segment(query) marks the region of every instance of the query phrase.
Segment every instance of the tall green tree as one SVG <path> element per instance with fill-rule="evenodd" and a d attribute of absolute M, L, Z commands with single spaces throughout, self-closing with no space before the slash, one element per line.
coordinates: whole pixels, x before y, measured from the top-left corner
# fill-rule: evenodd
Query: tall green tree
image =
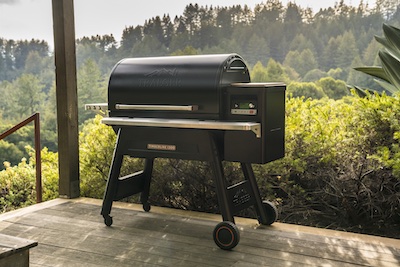
<path fill-rule="evenodd" d="M 93 117 L 93 112 L 87 111 L 86 112 L 84 108 L 85 104 L 94 103 L 99 103 L 106 102 L 107 89 L 106 79 L 102 76 L 99 68 L 95 61 L 91 59 L 87 59 L 82 66 L 78 69 L 77 76 L 78 98 L 78 107 L 79 123 L 82 123 L 88 119 Z"/>
<path fill-rule="evenodd" d="M 379 60 L 378 53 L 380 46 L 379 48 L 379 43 L 377 42 L 372 38 L 368 45 L 366 49 L 363 51 L 362 56 L 362 63 L 368 65 L 375 65 L 379 64 Z"/>
<path fill-rule="evenodd" d="M 220 32 L 220 36 L 223 38 L 230 38 L 233 30 L 233 25 L 231 13 L 229 8 L 227 7 L 222 7 L 217 9 L 216 23 L 216 27 L 218 28 Z"/>
<path fill-rule="evenodd" d="M 0 90 L 2 97 L 0 97 L 0 112 L 3 124 L 5 120 L 9 121 L 10 117 L 8 116 L 12 115 L 12 111 L 9 110 L 13 108 L 13 105 L 12 100 L 14 89 L 15 88 L 10 81 L 5 80 L 1 82 L 0 83 Z"/>
<path fill-rule="evenodd" d="M 314 55 L 311 50 L 307 49 L 306 49 L 301 52 L 297 51 L 291 51 L 287 54 L 284 62 L 284 66 L 287 66 L 292 68 L 301 76 L 299 77 L 303 77 L 310 71 L 318 68 L 318 63 L 315 58 Z"/>
<path fill-rule="evenodd" d="M 248 41 L 246 49 L 245 48 L 243 56 L 246 60 L 246 61 L 253 65 L 259 60 L 266 61 L 269 59 L 270 55 L 270 49 L 267 41 L 263 38 L 255 34 L 254 33 Z"/>
<path fill-rule="evenodd" d="M 288 77 L 282 65 L 276 61 L 274 59 L 270 58 L 266 67 L 266 70 L 268 74 L 268 78 L 267 82 L 288 82 Z"/>
<path fill-rule="evenodd" d="M 320 64 L 319 65 L 323 67 L 323 70 L 328 71 L 331 69 L 333 69 L 337 68 L 337 64 L 336 59 L 339 55 L 339 50 L 338 48 L 341 42 L 341 38 L 337 37 L 338 38 L 332 37 L 331 37 L 328 42 L 324 50 L 320 60 Z"/>
<path fill-rule="evenodd" d="M 6 70 L 7 72 L 6 66 L 5 57 L 4 59 L 5 51 L 5 46 L 6 42 L 5 39 L 1 38 L 0 39 L 0 55 L 3 55 L 1 56 L 0 57 L 0 81 L 6 79 Z"/>
<path fill-rule="evenodd" d="M 155 36 L 151 35 L 146 35 L 141 42 L 137 43 L 132 49 L 131 55 L 136 57 L 141 56 L 163 56 L 168 54 L 168 48 L 163 45 Z"/>
<path fill-rule="evenodd" d="M 397 0 L 376 0 L 375 3 L 375 7 L 376 11 L 380 13 L 384 16 L 386 20 L 389 20 L 391 17 L 395 12 L 398 7 L 399 4 Z"/>
<path fill-rule="evenodd" d="M 30 73 L 34 75 L 38 75 L 42 72 L 44 68 L 43 59 L 39 54 L 37 51 L 30 51 L 25 62 L 24 72 L 26 73 Z"/>
<path fill-rule="evenodd" d="M 171 39 L 174 34 L 174 26 L 169 15 L 165 15 L 165 13 L 162 19 L 163 38 L 163 44 L 167 47 L 169 47 L 171 40 Z"/>
<path fill-rule="evenodd" d="M 11 83 L 6 83 L 3 89 L 3 94 L 8 97 L 4 101 L 5 108 L 2 114 L 11 120 L 15 121 L 19 121 L 37 112 L 41 112 L 43 109 L 46 97 L 44 90 L 45 86 L 38 77 L 32 74 L 23 74 Z"/>
<path fill-rule="evenodd" d="M 185 8 L 183 12 L 184 22 L 185 20 L 186 29 L 189 34 L 189 37 L 192 38 L 195 34 L 195 33 L 199 28 L 201 20 L 199 16 L 199 8 L 198 4 L 190 4 L 185 7 Z"/>
<path fill-rule="evenodd" d="M 54 62 L 53 58 L 49 56 L 45 57 L 41 56 L 39 52 L 35 51 L 30 51 L 27 58 L 25 62 L 25 66 L 23 72 L 35 75 L 41 82 L 44 85 L 43 92 L 47 95 L 49 91 L 55 80 L 54 66 Z"/>
<path fill-rule="evenodd" d="M 297 5 L 295 3 L 289 2 L 286 8 L 286 11 L 284 15 L 284 25 L 285 35 L 288 36 L 295 36 L 299 31 L 302 25 L 302 19 L 301 8 Z"/>
<path fill-rule="evenodd" d="M 29 54 L 29 52 L 34 51 L 38 52 L 39 56 L 43 57 L 47 56 L 47 54 L 49 50 L 48 44 L 44 41 L 42 41 L 33 39 L 30 41 L 25 40 L 21 41 L 17 41 L 14 46 L 13 48 L 14 66 L 16 69 L 23 69 L 25 65 L 26 60 Z"/>
<path fill-rule="evenodd" d="M 251 75 L 251 81 L 254 82 L 265 82 L 269 80 L 268 74 L 266 69 L 260 61 L 258 61 L 254 66 L 251 71 L 250 73 Z"/>
<path fill-rule="evenodd" d="M 133 47 L 143 39 L 143 30 L 141 26 L 135 26 L 137 27 L 129 26 L 124 29 L 122 34 L 121 43 L 120 50 L 119 48 L 120 57 L 129 57 L 131 53 Z"/>
<path fill-rule="evenodd" d="M 255 16 L 255 24 L 260 23 L 267 22 L 269 23 L 280 22 L 283 20 L 284 12 L 284 7 L 281 1 L 279 0 L 268 0 L 264 3 L 263 3 L 256 5 L 254 10 Z"/>
<path fill-rule="evenodd" d="M 341 38 L 337 53 L 338 57 L 336 59 L 336 66 L 343 69 L 348 70 L 350 67 L 353 60 L 359 53 L 353 33 L 349 31 L 346 31 Z"/>
<path fill-rule="evenodd" d="M 295 36 L 290 44 L 288 48 L 290 51 L 294 51 L 296 50 L 300 52 L 306 49 L 310 49 L 312 51 L 316 51 L 315 46 L 311 40 L 303 35 L 302 33 L 296 35 Z"/>
<path fill-rule="evenodd" d="M 43 112 L 40 117 L 41 117 L 41 142 L 43 147 L 47 147 L 49 150 L 54 152 L 57 151 L 58 142 L 57 129 L 57 118 L 56 95 L 56 87 L 54 82 L 48 93 L 46 103 Z"/>
<path fill-rule="evenodd" d="M 145 22 L 143 29 L 143 32 L 144 36 L 149 35 L 150 35 L 157 39 L 161 44 L 165 44 L 164 41 L 164 30 L 162 24 L 162 22 L 160 16 L 156 16 L 156 17 L 149 20 Z"/>
<path fill-rule="evenodd" d="M 300 68 L 298 73 L 303 77 L 310 71 L 318 68 L 318 64 L 317 60 L 316 60 L 313 52 L 309 49 L 304 49 L 300 54 L 300 59 L 303 63 L 302 68 Z"/>

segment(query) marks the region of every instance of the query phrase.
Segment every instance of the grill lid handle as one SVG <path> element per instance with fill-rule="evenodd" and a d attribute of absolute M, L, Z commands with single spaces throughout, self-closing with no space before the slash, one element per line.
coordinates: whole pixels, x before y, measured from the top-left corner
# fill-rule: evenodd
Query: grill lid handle
<path fill-rule="evenodd" d="M 159 111 L 197 111 L 199 106 L 195 105 L 187 105 L 183 106 L 171 105 L 140 105 L 120 104 L 116 104 L 115 107 L 118 110 L 138 110 Z"/>
<path fill-rule="evenodd" d="M 169 119 L 147 118 L 139 118 L 117 117 L 106 117 L 102 119 L 102 123 L 107 125 L 118 126 L 132 126 L 155 127 L 175 128 L 192 129 L 219 130 L 234 131 L 251 131 L 255 134 L 257 138 L 261 138 L 261 124 L 257 122 L 240 122 L 218 121 L 202 121 L 191 119 Z"/>

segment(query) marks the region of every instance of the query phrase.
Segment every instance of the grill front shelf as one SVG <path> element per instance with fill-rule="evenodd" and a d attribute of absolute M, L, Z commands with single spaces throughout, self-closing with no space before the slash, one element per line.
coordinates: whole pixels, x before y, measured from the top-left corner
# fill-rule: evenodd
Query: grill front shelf
<path fill-rule="evenodd" d="M 239 122 L 217 121 L 204 120 L 180 119 L 170 119 L 148 118 L 139 118 L 117 117 L 106 117 L 102 119 L 102 123 L 112 126 L 132 126 L 155 127 L 173 128 L 192 129 L 219 130 L 238 131 L 251 131 L 255 134 L 257 138 L 261 138 L 261 124 L 256 122 Z"/>

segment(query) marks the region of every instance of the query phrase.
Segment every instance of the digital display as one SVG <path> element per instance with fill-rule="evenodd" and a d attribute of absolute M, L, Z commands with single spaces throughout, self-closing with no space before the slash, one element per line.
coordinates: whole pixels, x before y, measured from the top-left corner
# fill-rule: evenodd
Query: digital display
<path fill-rule="evenodd" d="M 249 102 L 243 102 L 239 104 L 239 109 L 248 109 L 249 107 Z"/>
<path fill-rule="evenodd" d="M 256 107 L 256 106 L 253 101 L 249 101 L 247 102 L 235 102 L 234 104 L 234 108 L 237 109 L 255 109 Z"/>
<path fill-rule="evenodd" d="M 238 115 L 257 115 L 257 109 L 256 100 L 242 99 L 236 99 L 231 102 L 232 106 L 231 107 L 231 114 Z"/>

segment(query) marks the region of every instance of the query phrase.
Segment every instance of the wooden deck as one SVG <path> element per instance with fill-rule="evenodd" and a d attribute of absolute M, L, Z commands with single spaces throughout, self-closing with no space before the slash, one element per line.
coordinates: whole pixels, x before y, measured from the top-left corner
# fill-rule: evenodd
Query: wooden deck
<path fill-rule="evenodd" d="M 108 266 L 229 266 L 237 267 L 280 266 L 391 266 L 396 267 L 400 266 L 400 240 L 361 235 L 307 227 L 276 223 L 271 226 L 258 226 L 256 220 L 237 218 L 236 222 L 241 232 L 241 241 L 233 251 L 224 251 L 216 247 L 212 238 L 212 232 L 217 222 L 221 221 L 221 217 L 216 215 L 153 207 L 150 213 L 142 212 L 141 206 L 124 203 L 115 203 L 112 212 L 114 223 L 112 227 L 105 226 L 100 211 L 101 201 L 81 198 L 74 200 L 58 199 L 0 215 L 0 233 L 35 240 L 40 244 L 31 250 L 30 264 L 34 267 L 41 266 L 61 267 L 77 266 L 81 267 Z"/>

